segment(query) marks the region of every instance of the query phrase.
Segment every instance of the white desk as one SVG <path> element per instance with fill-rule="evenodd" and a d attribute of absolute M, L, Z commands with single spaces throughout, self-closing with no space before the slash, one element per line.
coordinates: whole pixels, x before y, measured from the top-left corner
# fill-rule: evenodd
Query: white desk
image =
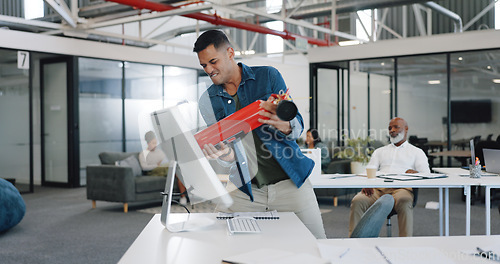
<path fill-rule="evenodd" d="M 491 209 L 490 192 L 492 188 L 500 188 L 500 177 L 496 176 L 484 176 L 480 178 L 469 179 L 473 182 L 475 186 L 485 186 L 485 217 L 486 221 L 485 226 L 486 224 L 485 230 L 486 228 L 485 234 L 490 236 L 491 232 Z M 458 176 L 469 173 L 469 171 L 464 169 L 458 168 L 438 168 L 438 170 L 442 172 L 450 175 L 455 177 L 466 178 L 468 177 Z M 467 199 L 466 204 L 470 209 L 470 199 Z"/>
<path fill-rule="evenodd" d="M 485 214 L 486 222 L 485 221 L 486 228 L 486 232 L 485 230 L 486 235 L 490 235 L 491 233 L 491 199 L 491 195 L 490 193 L 492 188 L 500 188 L 500 177 L 496 176 L 484 176 L 476 180 L 478 180 L 480 184 L 480 186 L 485 186 Z"/>
<path fill-rule="evenodd" d="M 263 248 L 269 248 L 310 254 L 319 258 L 319 253 L 316 243 L 316 239 L 297 217 L 294 213 L 280 213 L 280 220 L 258 220 L 263 233 L 257 234 L 249 234 L 229 235 L 226 226 L 226 220 L 215 220 L 216 224 L 204 230 L 176 233 L 170 233 L 160 222 L 160 215 L 156 214 L 151 220 L 120 260 L 119 263 L 146 263 L 151 264 L 158 263 L 167 264 L 188 263 L 220 264 L 223 258 Z M 190 217 L 207 216 L 215 218 L 216 214 L 194 214 Z M 186 214 L 169 214 L 175 218 Z"/>
<path fill-rule="evenodd" d="M 448 237 L 405 237 L 383 238 L 340 239 L 325 239 L 318 240 L 318 245 L 324 259 L 333 260 L 332 263 L 381 263 L 385 264 L 390 263 L 394 264 L 401 263 L 447 263 L 444 261 L 439 261 L 436 257 L 445 257 L 447 261 L 466 264 L 477 263 L 498 263 L 470 254 L 477 253 L 476 246 L 484 250 L 492 250 L 495 254 L 500 254 L 500 236 L 450 236 Z M 375 248 L 375 245 L 379 247 L 389 260 L 385 260 Z M 395 260 L 402 257 L 405 261 L 401 262 Z M 348 252 L 340 258 L 338 257 L 345 252 Z M 364 261 L 367 257 L 370 261 Z"/>
<path fill-rule="evenodd" d="M 439 223 L 440 235 L 443 236 L 443 218 L 444 220 L 444 235 L 449 237 L 449 188 L 464 188 L 468 200 L 470 201 L 470 186 L 478 183 L 473 179 L 461 177 L 452 177 L 433 179 L 420 180 L 402 181 L 384 182 L 384 179 L 379 178 L 369 179 L 360 176 L 332 179 L 336 174 L 322 174 L 321 177 L 315 177 L 311 178 L 311 182 L 314 188 L 406 188 L 410 187 L 419 188 L 439 188 L 439 201 L 440 205 L 439 210 Z M 470 202 L 469 205 L 466 209 L 466 235 L 470 235 Z M 443 189 L 444 191 L 444 203 L 443 200 Z M 443 206 L 444 208 L 444 217 L 443 214 Z"/>

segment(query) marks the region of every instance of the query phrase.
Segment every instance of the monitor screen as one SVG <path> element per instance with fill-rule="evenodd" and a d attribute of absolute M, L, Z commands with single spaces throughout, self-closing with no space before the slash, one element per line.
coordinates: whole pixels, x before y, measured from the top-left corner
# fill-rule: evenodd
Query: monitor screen
<path fill-rule="evenodd" d="M 179 105 L 153 112 L 151 115 L 154 129 L 157 135 L 159 145 L 166 155 L 168 159 L 176 161 L 179 169 L 177 174 L 180 174 L 189 196 L 191 204 L 212 200 L 217 203 L 221 202 L 224 206 L 229 207 L 232 203 L 232 199 L 204 155 L 193 135 L 196 128 L 196 122 L 197 104 L 191 103 L 184 103 Z"/>
<path fill-rule="evenodd" d="M 492 118 L 492 111 L 491 100 L 476 100 L 460 101 L 451 101 L 451 123 L 487 123 L 491 122 Z"/>

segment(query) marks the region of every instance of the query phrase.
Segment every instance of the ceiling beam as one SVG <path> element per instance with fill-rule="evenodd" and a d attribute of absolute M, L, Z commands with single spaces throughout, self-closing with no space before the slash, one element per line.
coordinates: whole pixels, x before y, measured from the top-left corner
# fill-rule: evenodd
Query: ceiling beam
<path fill-rule="evenodd" d="M 63 20 L 67 22 L 71 27 L 76 28 L 77 24 L 76 19 L 72 16 L 72 12 L 63 0 L 43 0 L 48 4 L 61 16 Z"/>
<path fill-rule="evenodd" d="M 215 15 L 210 15 L 198 12 L 200 13 L 185 14 L 184 17 L 186 17 L 211 23 L 211 24 L 225 26 L 266 34 L 274 35 L 284 38 L 282 39 L 294 40 L 297 38 L 306 38 L 309 44 L 321 46 L 329 46 L 333 44 L 330 41 L 304 36 L 282 31 L 275 30 L 265 27 L 253 24 L 247 23 L 232 19 L 225 18 Z M 119 3 L 132 6 L 137 8 L 153 10 L 162 12 L 172 10 L 177 8 L 172 6 L 160 3 L 147 1 L 127 0 L 107 0 L 107 1 Z"/>
<path fill-rule="evenodd" d="M 64 26 L 60 24 L 56 23 L 42 21 L 36 20 L 29 20 L 22 18 L 14 17 L 12 16 L 0 15 L 0 21 L 16 24 L 31 26 L 33 27 L 45 29 L 60 29 L 64 28 Z"/>

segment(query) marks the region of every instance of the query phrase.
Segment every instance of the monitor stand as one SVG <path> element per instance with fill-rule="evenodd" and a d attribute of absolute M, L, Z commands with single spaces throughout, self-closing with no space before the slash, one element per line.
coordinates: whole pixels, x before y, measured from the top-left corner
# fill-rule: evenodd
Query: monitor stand
<path fill-rule="evenodd" d="M 188 213 L 187 216 L 182 219 L 176 216 L 174 221 L 172 221 L 172 215 L 170 214 L 172 201 L 174 181 L 175 181 L 175 173 L 177 165 L 177 161 L 171 161 L 170 164 L 167 176 L 165 188 L 164 192 L 162 192 L 163 200 L 160 220 L 167 230 L 171 232 L 176 232 L 193 231 L 205 228 L 214 224 L 215 220 L 209 217 L 197 214 L 195 215 Z"/>

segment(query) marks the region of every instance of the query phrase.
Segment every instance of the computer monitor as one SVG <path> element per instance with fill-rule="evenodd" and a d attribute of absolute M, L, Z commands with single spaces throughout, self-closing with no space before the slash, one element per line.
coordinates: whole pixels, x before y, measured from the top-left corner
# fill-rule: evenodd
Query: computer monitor
<path fill-rule="evenodd" d="M 191 113 L 197 113 L 197 105 L 193 103 L 184 103 L 179 105 L 153 112 L 151 116 L 154 129 L 157 135 L 159 146 L 165 153 L 168 159 L 175 162 L 177 166 L 170 167 L 167 177 L 165 192 L 166 196 L 162 208 L 162 222 L 168 230 L 174 232 L 194 230 L 214 222 L 207 218 L 205 222 L 197 218 L 196 223 L 188 219 L 174 225 L 170 225 L 169 220 L 171 197 L 175 174 L 175 169 L 178 168 L 177 173 L 180 173 L 192 204 L 204 201 L 211 200 L 217 203 L 222 203 L 224 207 L 229 207 L 234 202 L 205 157 L 194 137 L 193 132 L 196 128 L 196 116 Z"/>

